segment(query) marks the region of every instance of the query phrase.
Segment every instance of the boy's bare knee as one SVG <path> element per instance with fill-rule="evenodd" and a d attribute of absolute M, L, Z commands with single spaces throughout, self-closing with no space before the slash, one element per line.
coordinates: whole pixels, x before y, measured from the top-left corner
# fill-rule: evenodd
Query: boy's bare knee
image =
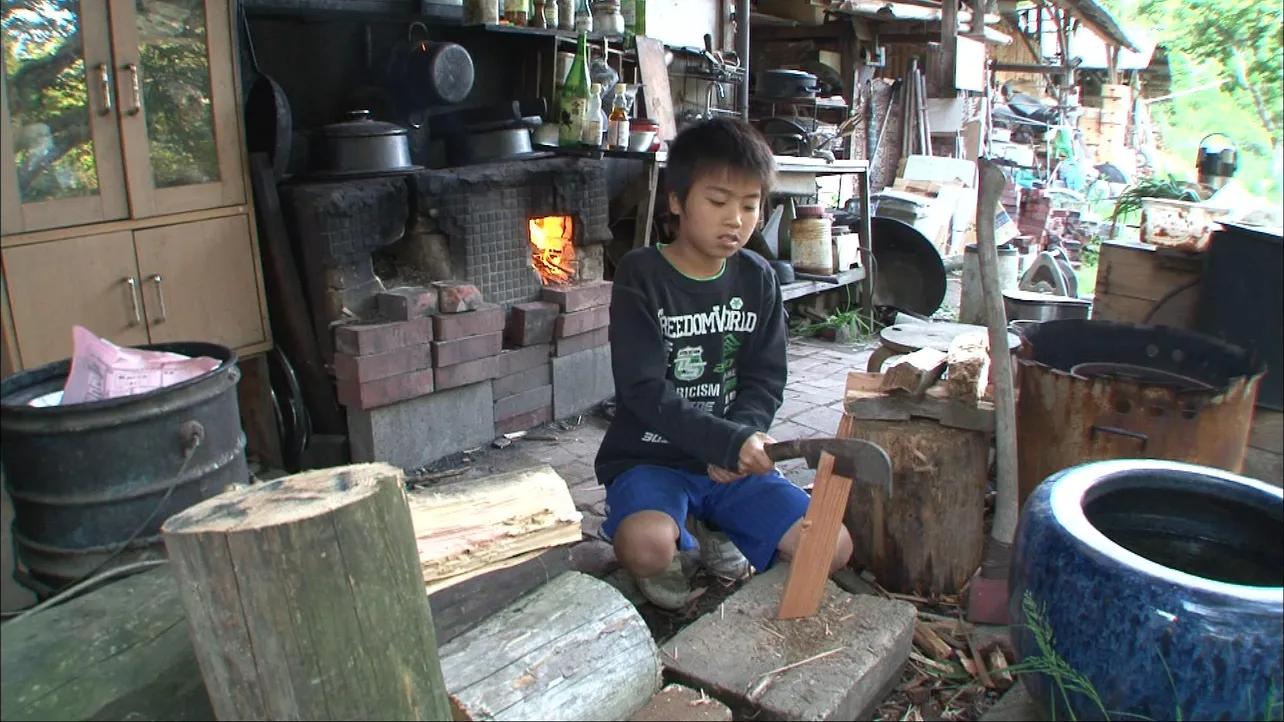
<path fill-rule="evenodd" d="M 850 560 L 853 553 L 853 544 L 850 534 L 845 525 L 839 528 L 834 552 L 830 567 L 831 574 L 846 566 Z M 801 519 L 788 530 L 778 546 L 778 552 L 782 561 L 790 562 L 794 559 L 801 536 Z"/>
<path fill-rule="evenodd" d="M 625 569 L 636 576 L 644 578 L 657 575 L 665 571 L 675 555 L 679 533 L 676 523 L 664 512 L 645 511 L 632 514 L 621 521 L 613 537 L 613 544 L 617 558 Z"/>

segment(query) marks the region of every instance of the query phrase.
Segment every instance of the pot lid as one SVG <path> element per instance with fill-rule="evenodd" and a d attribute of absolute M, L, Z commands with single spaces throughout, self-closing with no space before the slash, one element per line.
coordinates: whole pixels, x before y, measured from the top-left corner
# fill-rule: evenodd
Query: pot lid
<path fill-rule="evenodd" d="M 817 76 L 803 71 L 787 69 L 770 69 L 762 71 L 763 76 L 782 78 L 788 77 L 802 79 L 815 80 Z"/>
<path fill-rule="evenodd" d="M 318 134 L 332 138 L 374 137 L 385 136 L 407 136 L 407 130 L 395 124 L 371 119 L 369 110 L 355 110 L 348 113 L 351 119 L 347 121 L 323 126 L 317 130 Z"/>
<path fill-rule="evenodd" d="M 1092 301 L 1073 297 L 1014 289 L 1002 290 L 1003 297 L 1008 300 L 1021 303 L 1033 303 L 1051 305 L 1090 306 Z"/>

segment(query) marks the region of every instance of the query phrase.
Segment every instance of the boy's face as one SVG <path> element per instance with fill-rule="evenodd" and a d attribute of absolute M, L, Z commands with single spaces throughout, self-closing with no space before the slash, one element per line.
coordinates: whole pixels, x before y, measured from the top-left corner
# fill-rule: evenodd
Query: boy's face
<path fill-rule="evenodd" d="M 670 211 L 680 217 L 677 238 L 705 256 L 717 258 L 728 258 L 744 246 L 757 224 L 763 187 L 760 179 L 723 171 L 703 174 L 694 180 L 684 204 L 672 193 L 669 198 Z"/>

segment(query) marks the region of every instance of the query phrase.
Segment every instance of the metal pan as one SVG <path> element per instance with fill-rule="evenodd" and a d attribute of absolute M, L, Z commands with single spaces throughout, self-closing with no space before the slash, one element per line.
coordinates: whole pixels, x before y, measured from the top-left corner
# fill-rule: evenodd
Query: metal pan
<path fill-rule="evenodd" d="M 293 138 L 292 113 L 287 96 L 279 84 L 261 71 L 257 59 L 246 12 L 242 6 L 240 13 L 245 40 L 255 77 L 251 84 L 245 104 L 246 143 L 249 153 L 261 152 L 267 154 L 271 160 L 274 178 L 279 181 L 286 175 Z"/>

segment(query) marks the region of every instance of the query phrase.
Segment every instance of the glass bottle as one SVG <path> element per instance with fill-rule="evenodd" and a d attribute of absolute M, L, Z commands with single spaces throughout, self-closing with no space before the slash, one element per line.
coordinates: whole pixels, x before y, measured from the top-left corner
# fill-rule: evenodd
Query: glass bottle
<path fill-rule="evenodd" d="M 620 83 L 615 86 L 611 109 L 608 121 L 607 144 L 608 149 L 619 151 L 627 150 L 630 136 L 629 121 L 627 111 L 627 105 L 626 84 Z"/>
<path fill-rule="evenodd" d="M 544 27 L 551 29 L 557 29 L 559 26 L 559 8 L 557 0 L 546 0 L 543 7 Z"/>
<path fill-rule="evenodd" d="M 603 133 L 603 118 L 601 102 L 602 87 L 600 83 L 595 82 L 591 84 L 591 89 L 582 138 L 583 145 L 590 148 L 601 148 Z"/>
<path fill-rule="evenodd" d="M 559 138 L 559 145 L 567 147 L 582 146 L 585 122 L 591 93 L 591 85 L 588 68 L 587 33 L 580 31 L 577 40 L 577 51 L 563 86 L 561 100 Z"/>
<path fill-rule="evenodd" d="M 505 0 L 504 7 L 504 20 L 513 25 L 519 27 L 523 27 L 527 25 L 527 19 L 528 15 L 527 8 L 528 0 Z"/>
<path fill-rule="evenodd" d="M 589 33 L 593 31 L 593 23 L 592 14 L 589 5 L 588 0 L 577 0 L 574 19 L 575 29 L 577 33 Z"/>
<path fill-rule="evenodd" d="M 528 26 L 533 28 L 542 29 L 546 27 L 545 22 L 545 0 L 532 0 L 532 7 L 528 19 Z"/>

